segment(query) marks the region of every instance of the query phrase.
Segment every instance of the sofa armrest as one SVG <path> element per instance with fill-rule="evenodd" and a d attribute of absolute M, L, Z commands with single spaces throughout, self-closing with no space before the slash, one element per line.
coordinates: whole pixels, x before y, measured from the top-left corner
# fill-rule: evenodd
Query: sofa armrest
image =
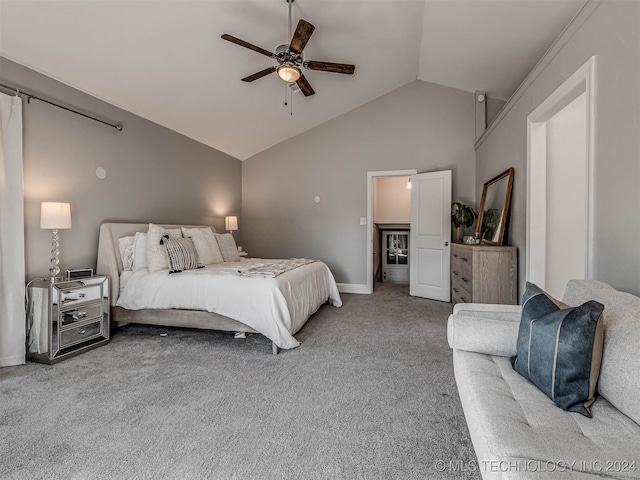
<path fill-rule="evenodd" d="M 516 347 L 522 307 L 510 305 L 466 304 L 455 304 L 454 313 L 448 318 L 447 335 L 450 348 L 492 355 L 509 357 L 516 354 Z"/>

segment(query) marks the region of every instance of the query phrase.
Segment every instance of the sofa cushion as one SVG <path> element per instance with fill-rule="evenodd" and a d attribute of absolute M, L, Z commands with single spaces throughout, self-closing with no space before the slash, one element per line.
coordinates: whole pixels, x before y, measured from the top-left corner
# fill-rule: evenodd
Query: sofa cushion
<path fill-rule="evenodd" d="M 457 350 L 453 351 L 454 371 L 462 405 L 478 460 L 478 468 L 484 479 L 548 479 L 546 472 L 553 472 L 553 478 L 621 478 L 637 479 L 640 471 L 640 426 L 632 421 L 603 398 L 599 396 L 592 406 L 593 418 L 589 419 L 579 414 L 561 410 L 535 386 L 514 371 L 508 358 Z"/>
<path fill-rule="evenodd" d="M 573 280 L 568 282 L 563 301 L 571 305 L 577 305 L 589 299 L 595 300 L 605 305 L 603 316 L 604 330 L 604 346 L 600 376 L 597 391 L 623 413 L 640 424 L 640 354 L 640 298 L 629 293 L 621 292 L 602 282 L 583 280 Z"/>
<path fill-rule="evenodd" d="M 516 354 L 516 344 L 521 315 L 519 306 L 507 306 L 516 307 L 508 311 L 497 311 L 492 313 L 487 311 L 465 310 L 450 315 L 448 320 L 447 331 L 448 342 L 451 348 L 488 354 L 510 357 Z"/>
<path fill-rule="evenodd" d="M 524 377 L 532 382 L 561 408 L 590 417 L 589 407 L 593 403 L 602 355 L 603 335 L 603 323 L 600 319 L 604 306 L 596 301 L 590 300 L 576 307 L 561 308 L 559 302 L 533 284 L 527 282 L 523 299 L 522 314 L 517 343 L 517 353 L 514 359 L 514 369 Z"/>

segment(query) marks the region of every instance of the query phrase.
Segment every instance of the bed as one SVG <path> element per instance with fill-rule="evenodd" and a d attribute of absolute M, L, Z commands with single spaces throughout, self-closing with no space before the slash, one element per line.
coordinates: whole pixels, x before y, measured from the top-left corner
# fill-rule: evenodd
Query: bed
<path fill-rule="evenodd" d="M 342 304 L 336 283 L 328 267 L 321 261 L 311 261 L 274 276 L 260 275 L 261 270 L 286 265 L 284 260 L 247 259 L 207 265 L 201 268 L 170 274 L 168 269 L 156 271 L 145 268 L 125 270 L 120 243 L 120 239 L 148 231 L 150 224 L 128 223 L 103 223 L 100 228 L 97 267 L 96 272 L 110 279 L 111 318 L 115 325 L 122 323 L 136 323 L 262 334 L 271 340 L 273 354 L 278 353 L 278 348 L 289 349 L 297 347 L 299 343 L 293 336 L 325 302 L 340 308 Z M 216 230 L 212 227 L 164 224 L 159 226 L 167 229 L 196 228 Z"/>

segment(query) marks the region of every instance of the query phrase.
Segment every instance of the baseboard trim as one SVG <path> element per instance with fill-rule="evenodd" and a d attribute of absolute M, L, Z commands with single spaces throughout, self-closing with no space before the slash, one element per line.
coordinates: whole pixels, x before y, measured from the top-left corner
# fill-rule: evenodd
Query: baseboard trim
<path fill-rule="evenodd" d="M 337 283 L 338 289 L 340 293 L 366 294 L 370 294 L 370 293 L 366 284 L 353 284 Z"/>

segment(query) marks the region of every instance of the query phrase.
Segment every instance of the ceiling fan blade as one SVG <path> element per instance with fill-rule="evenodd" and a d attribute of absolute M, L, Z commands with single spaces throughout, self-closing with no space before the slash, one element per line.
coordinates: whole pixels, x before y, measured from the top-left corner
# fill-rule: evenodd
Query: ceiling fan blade
<path fill-rule="evenodd" d="M 227 34 L 222 34 L 221 38 L 230 42 L 244 47 L 252 50 L 269 57 L 274 59 L 275 55 L 271 52 L 270 52 L 260 47 L 254 45 L 242 40 Z"/>
<path fill-rule="evenodd" d="M 302 19 L 297 24 L 296 30 L 292 38 L 289 48 L 289 50 L 297 54 L 301 54 L 304 48 L 312 34 L 315 29 L 315 26 L 306 21 Z"/>
<path fill-rule="evenodd" d="M 311 70 L 315 70 L 322 71 L 345 74 L 353 74 L 355 71 L 355 66 L 351 64 L 346 64 L 326 62 L 316 61 L 308 61 L 304 63 L 305 67 Z"/>
<path fill-rule="evenodd" d="M 304 95 L 305 96 L 310 96 L 315 94 L 315 92 L 305 77 L 301 74 L 300 78 L 296 81 L 296 83 Z"/>
<path fill-rule="evenodd" d="M 275 72 L 277 67 L 273 66 L 268 68 L 254 74 L 241 79 L 243 81 L 248 82 L 252 82 L 265 76 L 271 73 Z"/>

